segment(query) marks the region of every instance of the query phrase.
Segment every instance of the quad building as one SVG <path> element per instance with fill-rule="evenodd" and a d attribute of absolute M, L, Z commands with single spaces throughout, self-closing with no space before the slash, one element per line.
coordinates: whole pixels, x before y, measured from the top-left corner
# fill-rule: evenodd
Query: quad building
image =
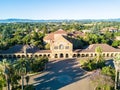
<path fill-rule="evenodd" d="M 45 36 L 43 40 L 44 40 L 44 42 L 49 44 L 50 46 L 50 50 L 41 50 L 37 47 L 30 45 L 16 45 L 12 47 L 7 50 L 3 51 L 0 52 L 0 57 L 5 58 L 15 58 L 32 57 L 38 57 L 45 56 L 49 58 L 72 58 L 89 57 L 93 57 L 97 55 L 95 51 L 95 48 L 99 46 L 100 47 L 102 48 L 102 53 L 104 57 L 113 57 L 117 55 L 118 54 L 120 54 L 120 49 L 117 49 L 110 46 L 106 44 L 93 44 L 88 46 L 87 48 L 83 49 L 79 49 L 73 50 L 73 46 L 72 42 L 68 39 L 68 33 L 61 29 L 58 30 L 49 34 Z"/>

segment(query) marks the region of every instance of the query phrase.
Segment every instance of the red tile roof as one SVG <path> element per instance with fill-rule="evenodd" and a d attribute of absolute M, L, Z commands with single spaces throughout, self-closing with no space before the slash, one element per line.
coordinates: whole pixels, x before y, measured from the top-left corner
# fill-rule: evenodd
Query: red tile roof
<path fill-rule="evenodd" d="M 35 53 L 51 53 L 51 50 L 40 50 Z"/>
<path fill-rule="evenodd" d="M 63 35 L 67 34 L 67 32 L 61 29 L 60 29 L 56 31 L 52 33 L 51 33 L 44 37 L 44 40 L 54 40 L 54 34 L 59 34 Z"/>
<path fill-rule="evenodd" d="M 89 46 L 85 49 L 79 51 L 78 49 L 78 51 L 76 50 L 73 52 L 95 52 L 95 48 L 99 46 L 100 47 L 101 47 L 103 52 L 120 52 L 120 49 L 117 49 L 109 45 L 105 44 L 93 44 Z"/>
<path fill-rule="evenodd" d="M 75 31 L 71 33 L 68 33 L 68 35 L 76 38 L 77 36 L 84 37 L 85 35 L 86 34 L 80 31 Z"/>
<path fill-rule="evenodd" d="M 3 54 L 10 53 L 24 53 L 24 49 L 26 48 L 26 52 L 29 53 L 34 53 L 39 50 L 39 48 L 31 45 L 16 45 L 4 51 L 2 51 Z"/>
<path fill-rule="evenodd" d="M 48 34 L 48 35 L 44 37 L 44 40 L 54 40 L 54 33 L 52 33 Z"/>
<path fill-rule="evenodd" d="M 62 29 L 60 29 L 56 31 L 55 30 L 54 34 L 67 34 L 67 32 Z"/>

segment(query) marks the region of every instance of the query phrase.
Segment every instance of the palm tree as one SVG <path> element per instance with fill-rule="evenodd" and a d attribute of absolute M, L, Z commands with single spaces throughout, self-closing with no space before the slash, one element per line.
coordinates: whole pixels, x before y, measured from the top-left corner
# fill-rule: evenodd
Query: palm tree
<path fill-rule="evenodd" d="M 28 62 L 25 58 L 21 58 L 15 62 L 14 65 L 14 66 L 16 70 L 17 74 L 21 76 L 21 81 L 22 79 L 21 86 L 22 90 L 23 90 L 24 86 L 24 76 L 26 75 L 30 68 L 28 67 L 30 66 Z"/>
<path fill-rule="evenodd" d="M 4 60 L 0 61 L 0 69 L 2 74 L 4 75 L 7 82 L 6 81 L 7 85 L 7 90 L 10 90 L 10 64 L 6 59 L 2 59 Z"/>
<path fill-rule="evenodd" d="M 116 73 L 115 78 L 115 90 L 118 88 L 119 79 L 120 79 L 119 75 L 120 71 L 120 54 L 118 54 L 114 59 L 114 63 L 116 72 L 115 75 Z"/>
<path fill-rule="evenodd" d="M 25 77 L 27 85 L 28 87 L 28 84 L 30 77 L 28 76 Z"/>
<path fill-rule="evenodd" d="M 0 70 L 0 90 L 3 90 L 3 88 L 6 82 L 5 83 L 5 79 L 3 73 L 2 74 Z"/>
<path fill-rule="evenodd" d="M 96 57 L 97 61 L 98 62 L 103 59 L 102 54 L 102 48 L 98 46 L 98 47 L 95 48 L 95 51 L 97 55 Z"/>

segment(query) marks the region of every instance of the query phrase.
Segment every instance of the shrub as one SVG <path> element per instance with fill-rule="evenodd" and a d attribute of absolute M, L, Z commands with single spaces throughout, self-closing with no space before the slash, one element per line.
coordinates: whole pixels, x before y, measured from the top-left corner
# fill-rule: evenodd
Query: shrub
<path fill-rule="evenodd" d="M 93 60 L 89 60 L 83 64 L 82 68 L 83 66 L 83 70 L 84 69 L 88 71 L 91 71 L 97 69 L 103 69 L 101 68 L 105 66 L 105 61 L 102 61 L 96 62 L 96 60 L 92 59 Z"/>
<path fill-rule="evenodd" d="M 112 77 L 113 81 L 115 78 L 115 69 L 110 66 L 105 66 L 107 67 L 103 67 L 101 73 L 108 76 Z"/>
<path fill-rule="evenodd" d="M 31 67 L 33 72 L 36 72 L 44 70 L 45 66 L 45 65 L 48 61 L 48 58 L 46 57 L 38 57 L 40 58 L 35 58 L 33 63 Z"/>

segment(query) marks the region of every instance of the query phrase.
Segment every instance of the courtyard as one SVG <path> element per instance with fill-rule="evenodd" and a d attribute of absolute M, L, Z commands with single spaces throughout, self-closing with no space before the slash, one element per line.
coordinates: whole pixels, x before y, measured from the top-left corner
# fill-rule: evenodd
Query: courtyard
<path fill-rule="evenodd" d="M 80 67 L 79 61 L 75 59 L 66 59 L 64 60 L 53 60 L 49 61 L 49 64 L 48 62 L 46 70 L 42 73 L 31 77 L 30 80 L 29 84 L 33 84 L 36 88 L 36 90 L 59 90 L 57 89 L 62 90 L 94 90 L 90 88 L 92 87 L 91 86 L 89 82 L 89 77 L 90 73 L 88 73 L 82 69 Z"/>

